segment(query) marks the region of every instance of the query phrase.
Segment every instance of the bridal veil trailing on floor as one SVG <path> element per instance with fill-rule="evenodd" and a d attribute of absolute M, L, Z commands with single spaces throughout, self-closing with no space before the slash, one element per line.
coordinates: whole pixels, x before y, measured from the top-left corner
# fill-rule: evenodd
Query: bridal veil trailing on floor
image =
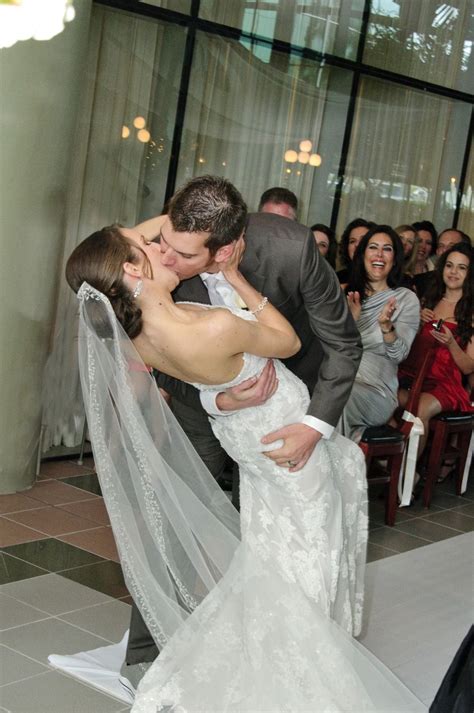
<path fill-rule="evenodd" d="M 360 632 L 367 529 L 365 474 L 362 452 L 342 436 L 319 442 L 306 468 L 292 475 L 261 454 L 261 436 L 278 427 L 301 420 L 308 403 L 307 387 L 282 365 L 277 362 L 278 392 L 263 406 L 212 421 L 215 433 L 229 454 L 240 464 L 242 520 L 204 467 L 160 396 L 154 381 L 121 328 L 106 298 L 84 283 L 80 291 L 81 323 L 79 341 L 81 376 L 97 468 L 128 586 L 162 652 L 139 685 L 133 713 L 286 713 L 360 711 L 395 713 L 427 710 L 412 693 L 351 636 Z M 266 360 L 245 354 L 242 371 L 232 383 L 211 387 L 219 390 L 259 372 Z M 235 312 L 244 319 L 249 313 Z"/>

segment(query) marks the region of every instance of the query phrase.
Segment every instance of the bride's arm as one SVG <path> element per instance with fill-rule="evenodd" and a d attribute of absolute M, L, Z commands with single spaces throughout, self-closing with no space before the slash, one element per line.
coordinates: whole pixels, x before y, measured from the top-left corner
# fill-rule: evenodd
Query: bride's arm
<path fill-rule="evenodd" d="M 161 228 L 163 224 L 167 217 L 166 215 L 160 215 L 155 217 L 136 225 L 135 228 L 137 230 L 148 240 L 154 240 L 160 233 Z"/>
<path fill-rule="evenodd" d="M 281 339 L 285 339 L 290 347 L 294 349 L 293 353 L 284 356 L 290 356 L 299 350 L 301 343 L 292 326 L 280 312 L 259 292 L 246 280 L 239 270 L 239 265 L 245 246 L 242 236 L 236 243 L 232 256 L 226 262 L 221 264 L 221 270 L 227 281 L 235 290 L 251 312 L 256 316 L 259 325 L 264 326 L 281 335 Z M 283 357 L 278 353 L 268 353 L 263 356 Z M 251 353 L 258 353 L 246 348 L 242 350 Z"/>
<path fill-rule="evenodd" d="M 244 352 L 255 355 L 265 357 L 287 358 L 295 354 L 301 347 L 301 343 L 296 333 L 288 322 L 283 318 L 284 325 L 281 324 L 281 314 L 268 302 L 260 313 L 268 310 L 266 317 L 260 318 L 258 322 L 243 319 L 225 310 L 215 311 L 210 317 L 208 340 L 214 345 L 213 351 L 221 350 L 225 356 L 231 356 Z"/>

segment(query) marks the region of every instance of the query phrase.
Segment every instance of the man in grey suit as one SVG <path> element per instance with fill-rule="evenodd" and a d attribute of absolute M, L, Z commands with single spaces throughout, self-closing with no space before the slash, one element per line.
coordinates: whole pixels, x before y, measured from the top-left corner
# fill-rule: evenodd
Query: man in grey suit
<path fill-rule="evenodd" d="M 210 176 L 194 178 L 178 191 L 170 202 L 169 214 L 137 226 L 147 238 L 159 236 L 163 263 L 176 272 L 182 281 L 175 292 L 175 300 L 228 305 L 236 304 L 236 295 L 220 273 L 220 267 L 232 254 L 245 225 L 245 250 L 240 268 L 245 277 L 283 313 L 293 326 L 303 344 L 299 353 L 285 361 L 287 367 L 305 382 L 312 396 L 308 412 L 302 423 L 288 425 L 266 436 L 262 443 L 280 442 L 275 450 L 267 453 L 268 457 L 283 463 L 292 473 L 305 465 L 320 438 L 329 438 L 338 421 L 351 389 L 361 355 L 360 338 L 334 271 L 320 255 L 311 230 L 284 217 L 266 213 L 251 214 L 247 219 L 245 204 L 239 192 L 226 179 Z M 216 477 L 222 473 L 226 456 L 213 434 L 204 407 L 211 416 L 215 409 L 224 412 L 261 404 L 270 397 L 277 387 L 274 371 L 270 361 L 261 376 L 222 393 L 210 404 L 208 392 L 199 393 L 193 387 L 161 374 L 158 379 L 158 384 L 172 396 L 174 412 L 199 454 Z M 130 670 L 140 662 L 153 660 L 157 652 L 150 639 L 148 647 L 138 612 L 134 609 L 127 658 Z"/>

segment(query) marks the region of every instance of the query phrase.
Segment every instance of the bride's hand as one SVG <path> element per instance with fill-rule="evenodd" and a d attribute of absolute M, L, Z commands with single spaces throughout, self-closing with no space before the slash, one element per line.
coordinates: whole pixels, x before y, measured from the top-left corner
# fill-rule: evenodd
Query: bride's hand
<path fill-rule="evenodd" d="M 241 236 L 234 244 L 234 249 L 231 256 L 225 262 L 221 263 L 221 271 L 227 280 L 230 282 L 232 277 L 239 273 L 239 267 L 245 248 L 245 242 L 243 236 Z"/>

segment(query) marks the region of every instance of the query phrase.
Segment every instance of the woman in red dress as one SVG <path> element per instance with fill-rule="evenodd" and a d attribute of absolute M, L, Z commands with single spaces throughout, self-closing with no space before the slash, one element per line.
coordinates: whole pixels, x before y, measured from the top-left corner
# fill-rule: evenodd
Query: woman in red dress
<path fill-rule="evenodd" d="M 423 384 L 419 405 L 418 414 L 424 425 L 425 435 L 420 438 L 419 456 L 423 451 L 429 431 L 429 420 L 442 411 L 451 410 L 473 411 L 469 396 L 462 379 L 474 373 L 473 300 L 473 272 L 472 268 L 473 250 L 469 245 L 457 244 L 441 256 L 435 270 L 435 278 L 422 301 L 421 320 L 422 325 L 407 359 L 399 368 L 399 401 L 401 406 L 405 406 L 408 399 L 408 389 L 415 376 L 427 349 L 434 348 L 434 357 Z"/>

